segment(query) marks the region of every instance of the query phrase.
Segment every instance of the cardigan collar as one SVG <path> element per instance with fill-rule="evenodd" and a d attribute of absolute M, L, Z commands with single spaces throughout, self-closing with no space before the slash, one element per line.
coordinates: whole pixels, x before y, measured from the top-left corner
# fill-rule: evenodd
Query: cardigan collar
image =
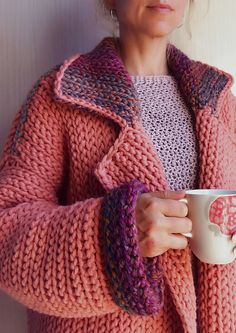
<path fill-rule="evenodd" d="M 55 84 L 55 88 L 56 98 L 77 106 L 83 107 L 84 110 L 91 110 L 96 111 L 114 119 L 120 124 L 125 123 L 130 125 L 139 119 L 140 115 L 140 111 L 139 102 L 135 92 L 134 86 L 130 76 L 123 63 L 116 49 L 114 37 L 106 37 L 91 51 L 85 54 L 78 54 L 65 61 L 58 72 Z M 224 92 L 232 86 L 233 80 L 231 75 L 209 65 L 191 59 L 173 45 L 169 43 L 167 51 L 167 57 L 170 73 L 174 76 L 178 83 L 181 92 L 187 104 L 194 110 L 198 110 L 209 106 L 214 114 L 216 111 L 217 102 Z"/>

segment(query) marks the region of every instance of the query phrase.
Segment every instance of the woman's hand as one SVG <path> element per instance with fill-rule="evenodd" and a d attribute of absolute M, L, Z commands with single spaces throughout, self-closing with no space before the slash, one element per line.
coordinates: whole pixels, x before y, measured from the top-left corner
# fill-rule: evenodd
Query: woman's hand
<path fill-rule="evenodd" d="M 188 212 L 188 208 L 186 204 L 177 200 L 185 197 L 185 191 L 165 191 L 163 192 L 151 192 L 140 195 L 137 201 L 136 210 L 136 223 L 138 230 L 139 244 L 142 257 L 154 257 L 162 254 L 169 249 L 184 249 L 188 243 L 186 237 L 180 234 L 191 232 L 192 228 L 192 223 L 190 219 L 186 217 Z"/>

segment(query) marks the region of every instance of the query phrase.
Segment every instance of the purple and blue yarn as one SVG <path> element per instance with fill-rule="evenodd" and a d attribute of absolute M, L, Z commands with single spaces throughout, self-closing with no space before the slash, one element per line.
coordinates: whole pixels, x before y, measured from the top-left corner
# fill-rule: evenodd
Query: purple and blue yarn
<path fill-rule="evenodd" d="M 173 46 L 169 46 L 168 59 L 168 63 L 170 71 L 174 77 L 175 77 L 179 84 L 180 89 L 186 101 L 191 108 L 201 109 L 207 106 L 211 106 L 213 114 L 216 108 L 216 103 L 220 94 L 227 84 L 229 79 L 224 73 L 219 71 L 214 68 L 202 63 L 194 61 L 189 58 L 182 52 Z"/>
<path fill-rule="evenodd" d="M 91 52 L 82 55 L 73 62 L 66 70 L 62 79 L 62 84 L 61 88 L 64 95 L 76 98 L 109 110 L 124 119 L 131 126 L 135 120 L 140 118 L 140 107 L 130 75 L 124 66 L 116 50 L 114 40 L 108 37 L 101 41 Z M 209 105 L 214 113 L 216 108 L 216 102 L 221 92 L 227 84 L 229 79 L 225 74 L 207 65 L 192 60 L 179 50 L 172 45 L 169 45 L 167 58 L 170 71 L 177 81 L 185 99 L 190 108 L 201 109 Z"/>
<path fill-rule="evenodd" d="M 100 237 L 105 271 L 114 301 L 122 308 L 126 311 L 132 314 L 145 315 L 150 315 L 159 313 L 162 307 L 163 301 L 163 285 L 162 272 L 158 257 L 152 258 L 141 258 L 138 242 L 138 233 L 135 224 L 135 206 L 138 195 L 147 191 L 144 185 L 140 182 L 135 180 L 118 188 L 113 189 L 110 193 L 105 196 L 101 210 L 100 231 Z"/>

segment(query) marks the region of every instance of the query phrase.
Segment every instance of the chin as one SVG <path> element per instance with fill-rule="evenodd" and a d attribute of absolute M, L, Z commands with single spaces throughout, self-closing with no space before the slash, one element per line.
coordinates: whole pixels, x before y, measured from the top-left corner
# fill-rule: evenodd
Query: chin
<path fill-rule="evenodd" d="M 147 35 L 153 38 L 163 38 L 168 37 L 171 33 L 171 31 L 153 31 L 151 32 L 146 32 L 146 36 Z"/>
<path fill-rule="evenodd" d="M 158 24 L 155 28 L 155 26 L 150 27 L 150 29 L 145 28 L 145 34 L 146 34 L 154 38 L 161 38 L 168 37 L 172 32 L 175 28 L 168 26 L 164 24 L 162 25 Z"/>

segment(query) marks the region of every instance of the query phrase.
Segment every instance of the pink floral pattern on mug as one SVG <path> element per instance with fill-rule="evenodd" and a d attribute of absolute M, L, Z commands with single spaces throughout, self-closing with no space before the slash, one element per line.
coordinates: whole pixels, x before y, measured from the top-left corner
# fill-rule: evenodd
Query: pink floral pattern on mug
<path fill-rule="evenodd" d="M 209 214 L 209 218 L 210 222 L 217 224 L 220 228 L 220 231 L 225 235 L 230 236 L 236 233 L 236 196 L 221 196 L 223 197 L 219 197 L 210 205 Z"/>

